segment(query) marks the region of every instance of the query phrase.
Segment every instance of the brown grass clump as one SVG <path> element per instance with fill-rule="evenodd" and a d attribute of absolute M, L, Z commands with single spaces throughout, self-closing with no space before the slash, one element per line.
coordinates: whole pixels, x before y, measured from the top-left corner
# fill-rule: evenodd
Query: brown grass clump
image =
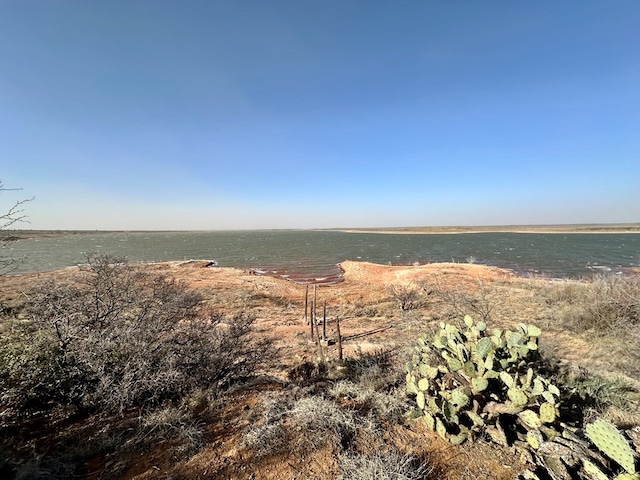
<path fill-rule="evenodd" d="M 429 470 L 427 466 L 420 463 L 419 459 L 410 455 L 393 452 L 384 452 L 371 455 L 351 456 L 345 455 L 341 455 L 339 459 L 340 466 L 343 474 L 343 480 L 368 480 L 372 479 L 385 480 L 421 480 L 428 476 Z"/>

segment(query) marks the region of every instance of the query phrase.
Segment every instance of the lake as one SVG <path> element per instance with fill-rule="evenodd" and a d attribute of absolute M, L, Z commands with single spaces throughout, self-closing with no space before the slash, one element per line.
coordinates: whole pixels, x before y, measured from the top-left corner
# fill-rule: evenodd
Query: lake
<path fill-rule="evenodd" d="M 105 253 L 135 261 L 152 262 L 196 259 L 213 260 L 220 266 L 251 268 L 264 272 L 276 271 L 282 275 L 294 274 L 312 277 L 335 274 L 338 263 L 347 260 L 403 265 L 442 262 L 477 263 L 510 269 L 521 275 L 544 275 L 558 278 L 587 276 L 594 271 L 624 272 L 640 265 L 640 234 L 482 233 L 447 234 L 396 234 L 350 233 L 334 231 L 275 231 L 181 232 L 111 232 L 68 234 L 58 236 L 29 238 L 5 244 L 2 255 L 20 259 L 17 273 L 47 271 L 84 263 L 89 253 Z"/>

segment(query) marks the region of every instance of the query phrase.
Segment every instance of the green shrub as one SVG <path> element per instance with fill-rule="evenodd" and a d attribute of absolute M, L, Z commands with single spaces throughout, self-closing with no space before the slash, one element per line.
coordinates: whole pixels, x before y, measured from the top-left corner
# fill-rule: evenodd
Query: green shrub
<path fill-rule="evenodd" d="M 46 334 L 23 325 L 18 325 L 13 327 L 0 338 L 0 404 L 20 410 L 40 410 L 52 404 L 76 404 L 82 396 L 84 390 L 96 385 L 96 380 L 90 371 L 82 366 L 68 361 L 58 347 Z"/>

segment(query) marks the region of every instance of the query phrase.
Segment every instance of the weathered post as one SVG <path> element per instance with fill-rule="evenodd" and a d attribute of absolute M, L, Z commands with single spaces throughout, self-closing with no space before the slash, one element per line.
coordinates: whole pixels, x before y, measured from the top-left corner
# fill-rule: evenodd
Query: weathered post
<path fill-rule="evenodd" d="M 311 328 L 312 342 L 313 340 L 316 344 L 318 340 L 316 333 L 315 323 L 313 320 L 313 318 L 311 318 Z"/>
<path fill-rule="evenodd" d="M 308 314 L 308 299 L 309 287 L 307 284 L 305 287 L 305 292 L 304 311 L 304 320 L 308 326 L 309 323 Z"/>
<path fill-rule="evenodd" d="M 314 327 L 315 321 L 315 315 L 314 317 L 315 309 L 315 301 L 312 297 L 311 301 L 310 312 L 309 311 L 311 330 L 311 340 L 315 342 L 315 325 Z"/>
<path fill-rule="evenodd" d="M 311 335 L 311 340 L 313 343 L 314 339 L 314 322 L 312 321 L 310 322 L 309 323 L 310 327 L 311 327 L 310 331 Z"/>
<path fill-rule="evenodd" d="M 326 300 L 324 300 L 323 309 L 323 330 L 322 339 L 325 340 L 327 339 L 326 330 Z"/>
<path fill-rule="evenodd" d="M 341 336 L 340 325 L 340 320 L 339 315 L 337 318 L 336 316 L 337 337 L 339 361 L 342 362 L 343 358 L 343 353 Z"/>
<path fill-rule="evenodd" d="M 317 312 L 316 308 L 317 304 L 317 285 L 314 284 L 313 301 L 312 310 L 312 321 L 317 321 Z"/>

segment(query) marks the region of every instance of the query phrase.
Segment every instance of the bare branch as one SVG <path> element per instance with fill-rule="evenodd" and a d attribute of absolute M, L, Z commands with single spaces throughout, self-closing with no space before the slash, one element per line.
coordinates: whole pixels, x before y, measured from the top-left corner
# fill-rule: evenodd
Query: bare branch
<path fill-rule="evenodd" d="M 33 199 L 33 197 L 17 201 L 11 206 L 7 212 L 0 214 L 0 230 L 4 230 L 15 223 L 22 222 L 27 222 L 26 215 L 23 214 L 24 210 L 22 206 Z M 5 188 L 1 180 L 0 182 L 0 192 L 7 191 L 19 191 L 22 189 L 13 189 Z"/>
<path fill-rule="evenodd" d="M 33 199 L 33 197 L 16 201 L 5 213 L 0 213 L 0 232 L 1 232 L 16 224 L 21 222 L 28 223 L 27 217 L 24 213 L 23 205 Z M 0 274 L 8 272 L 15 266 L 16 262 L 12 257 L 0 253 Z M 12 237 L 8 236 L 0 235 L 0 249 L 4 249 L 6 243 L 10 241 Z M 22 189 L 12 189 L 6 188 L 0 179 L 0 192 L 13 191 L 18 191 Z"/>

